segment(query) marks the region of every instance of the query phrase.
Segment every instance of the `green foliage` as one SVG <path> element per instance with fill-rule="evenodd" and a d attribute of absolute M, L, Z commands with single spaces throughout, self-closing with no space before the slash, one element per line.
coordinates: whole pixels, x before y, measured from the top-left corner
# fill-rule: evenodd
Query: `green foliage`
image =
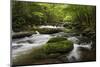
<path fill-rule="evenodd" d="M 66 25 L 66 28 L 70 28 L 73 29 L 73 32 L 78 32 L 76 33 L 85 32 L 95 32 L 96 22 L 96 8 L 95 6 L 79 5 L 71 5 L 67 4 L 69 5 L 63 4 L 55 4 L 45 3 L 29 2 L 17 1 L 13 1 L 12 6 L 13 6 L 12 9 L 12 27 L 13 31 L 17 32 L 24 31 L 34 30 L 34 27 L 33 26 L 45 25 L 49 25 L 54 24 L 52 25 L 57 25 L 61 23 Z M 70 24 L 68 23 L 66 22 L 70 22 Z"/>
<path fill-rule="evenodd" d="M 17 32 L 18 31 L 23 31 L 25 29 L 26 31 L 27 27 L 29 29 L 33 27 L 31 26 L 38 25 L 39 25 L 51 23 L 62 22 L 64 17 L 64 13 L 61 11 L 65 8 L 64 5 L 55 4 L 51 4 L 47 3 L 48 4 L 44 3 L 39 3 L 27 2 L 17 1 L 13 1 L 12 7 L 13 5 L 12 10 L 12 22 L 13 28 L 12 29 Z"/>
<path fill-rule="evenodd" d="M 85 6 L 77 5 L 69 5 L 68 7 L 64 9 L 65 13 L 68 13 L 72 18 L 71 22 L 73 23 L 73 26 L 72 26 L 74 30 L 74 31 L 79 32 L 77 31 L 82 32 L 83 32 L 87 30 L 88 28 L 89 30 L 87 31 L 90 31 L 95 32 L 96 20 L 96 7 L 95 6 L 91 6 L 83 5 Z M 75 26 L 75 24 L 76 24 L 76 25 Z M 91 29 L 90 30 L 90 28 L 91 28 Z"/>

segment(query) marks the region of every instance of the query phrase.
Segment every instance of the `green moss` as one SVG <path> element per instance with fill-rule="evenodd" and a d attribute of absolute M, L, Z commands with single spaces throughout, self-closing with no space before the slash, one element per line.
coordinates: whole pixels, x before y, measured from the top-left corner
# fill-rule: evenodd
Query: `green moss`
<path fill-rule="evenodd" d="M 69 51 L 72 50 L 73 46 L 73 43 L 69 41 L 65 40 L 66 41 L 61 41 L 50 43 L 46 43 L 48 44 L 44 45 L 44 50 L 47 54 L 50 53 L 64 53 Z"/>
<path fill-rule="evenodd" d="M 57 42 L 67 40 L 66 38 L 62 37 L 54 37 L 56 38 L 52 38 L 47 42 L 50 43 Z"/>

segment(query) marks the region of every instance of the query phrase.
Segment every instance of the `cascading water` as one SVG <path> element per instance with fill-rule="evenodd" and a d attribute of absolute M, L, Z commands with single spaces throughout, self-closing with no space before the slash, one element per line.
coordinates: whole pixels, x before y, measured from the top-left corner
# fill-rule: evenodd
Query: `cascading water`
<path fill-rule="evenodd" d="M 79 46 L 76 44 L 74 44 L 74 48 L 73 49 L 69 54 L 67 57 L 69 61 L 69 62 L 78 61 L 80 58 L 80 51 L 78 49 Z"/>
<path fill-rule="evenodd" d="M 71 41 L 75 44 L 73 44 L 74 48 L 73 49 L 69 54 L 68 56 L 67 54 L 67 58 L 69 62 L 71 62 L 80 61 L 81 59 L 81 53 L 80 48 L 85 48 L 90 50 L 92 48 L 91 44 L 92 46 L 92 42 L 85 44 L 76 44 L 78 40 L 79 41 L 76 37 L 75 37 L 71 37 L 67 39 Z"/>
<path fill-rule="evenodd" d="M 37 33 L 37 34 L 33 34 L 32 36 L 29 37 L 25 37 L 21 39 L 17 39 L 12 42 L 12 49 L 14 50 L 12 51 L 12 56 L 13 58 L 16 58 L 16 56 L 22 55 L 21 54 L 26 54 L 29 50 L 31 50 L 32 48 L 40 47 L 40 46 L 44 45 L 51 37 L 50 35 L 46 35 L 46 34 L 45 35 Z M 37 35 L 38 34 L 38 35 Z"/>
<path fill-rule="evenodd" d="M 50 38 L 55 37 L 62 37 L 63 36 L 64 38 L 64 35 L 68 35 L 68 33 L 66 33 L 62 32 L 51 35 L 45 34 L 40 34 L 37 30 L 35 35 L 34 33 L 33 35 L 29 37 L 25 37 L 20 39 L 13 39 L 12 44 L 12 51 L 13 49 L 12 54 L 13 59 L 16 59 L 16 57 L 22 54 L 27 54 L 30 50 L 31 52 L 31 49 L 38 47 L 40 47 L 46 43 Z M 68 53 L 70 54 L 67 54 L 65 60 L 67 57 L 69 63 L 70 62 L 81 61 L 81 55 L 82 51 L 81 53 L 80 48 L 83 48 L 91 50 L 91 48 L 92 42 L 88 43 L 82 43 L 78 44 L 79 40 L 80 42 L 79 38 L 78 38 L 74 36 L 70 36 L 70 35 L 66 38 L 69 40 L 73 42 L 73 50 Z"/>
<path fill-rule="evenodd" d="M 51 28 L 55 29 L 59 28 L 63 28 L 65 27 L 55 26 L 48 25 L 44 26 L 45 25 L 38 27 L 40 28 Z"/>
<path fill-rule="evenodd" d="M 41 35 L 40 34 L 37 30 L 36 33 L 37 35 Z"/>

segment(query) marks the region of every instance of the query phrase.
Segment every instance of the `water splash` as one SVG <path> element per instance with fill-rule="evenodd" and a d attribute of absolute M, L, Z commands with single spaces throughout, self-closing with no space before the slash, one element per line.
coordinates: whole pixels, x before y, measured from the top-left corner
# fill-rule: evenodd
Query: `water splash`
<path fill-rule="evenodd" d="M 40 34 L 37 30 L 36 33 L 37 35 L 41 35 Z"/>
<path fill-rule="evenodd" d="M 79 41 L 79 39 L 75 37 L 68 37 L 70 38 L 66 38 L 74 43 L 78 43 Z"/>
<path fill-rule="evenodd" d="M 67 58 L 69 62 L 74 62 L 82 60 L 81 59 L 81 53 L 80 48 L 85 48 L 91 50 L 92 46 L 91 47 L 92 43 L 93 42 L 88 43 L 76 44 L 76 41 L 79 40 L 75 37 L 70 37 L 72 38 L 67 39 L 73 41 L 74 42 L 73 46 L 74 46 L 73 50 L 71 51 L 67 57 Z"/>

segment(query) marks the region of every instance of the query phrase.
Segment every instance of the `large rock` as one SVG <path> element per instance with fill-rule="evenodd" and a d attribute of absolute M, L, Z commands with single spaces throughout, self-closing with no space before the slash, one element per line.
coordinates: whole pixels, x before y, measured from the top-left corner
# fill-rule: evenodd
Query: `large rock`
<path fill-rule="evenodd" d="M 46 45 L 43 46 L 45 47 L 43 47 L 46 53 L 66 53 L 72 50 L 73 48 L 73 44 L 70 40 L 69 42 L 66 38 L 57 37 L 59 38 L 55 37 L 57 38 L 52 38 L 51 41 L 50 39 Z"/>

